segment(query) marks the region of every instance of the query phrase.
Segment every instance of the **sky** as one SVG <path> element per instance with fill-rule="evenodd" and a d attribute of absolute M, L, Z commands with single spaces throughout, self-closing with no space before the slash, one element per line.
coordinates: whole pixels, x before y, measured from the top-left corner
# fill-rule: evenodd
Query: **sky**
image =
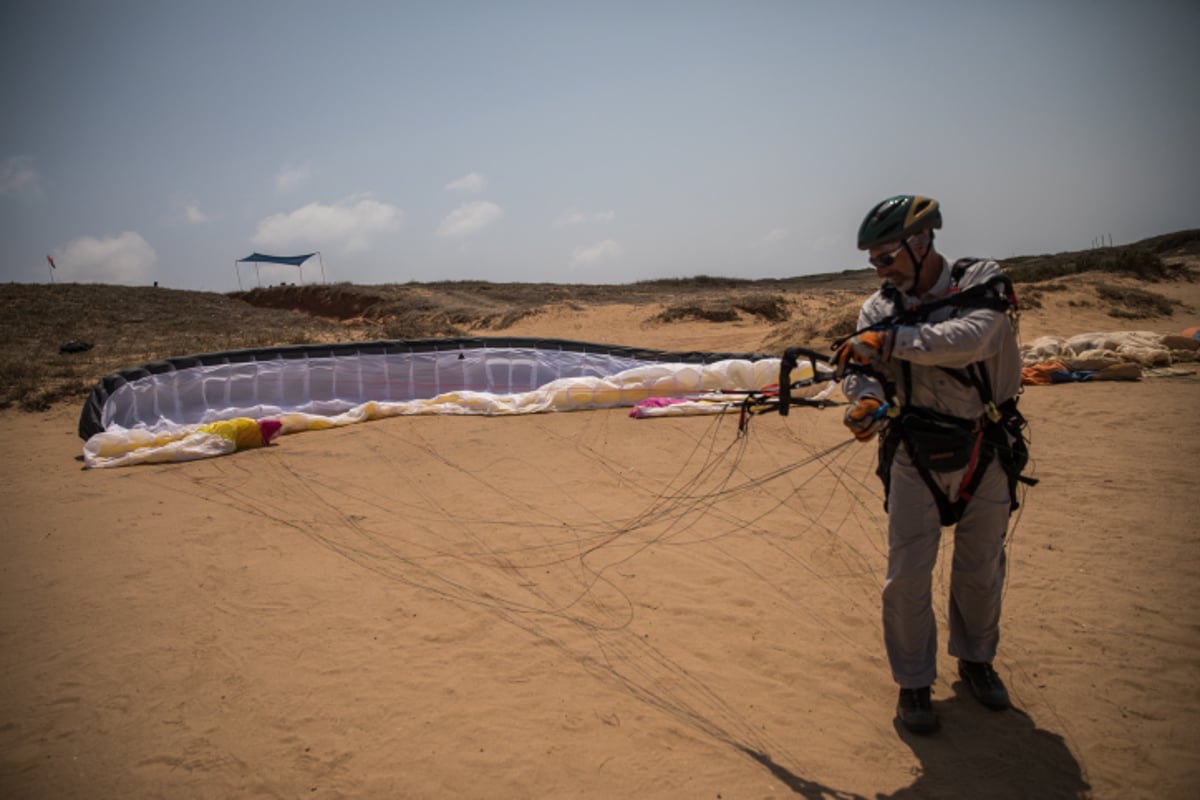
<path fill-rule="evenodd" d="M 937 245 L 946 256 L 1004 257 L 1090 248 L 1100 237 L 1118 244 L 1200 225 L 1200 4 L 1188 1 L 810 2 L 671 0 L 559 2 L 329 2 L 246 0 L 3 0 L 0 17 L 0 282 L 116 282 L 226 292 L 284 281 L 378 283 L 476 279 L 500 282 L 613 283 L 702 275 L 747 278 L 785 277 L 866 267 L 854 239 L 865 212 L 884 197 L 911 192 L 939 199 L 945 220 Z M 255 251 L 283 255 L 321 252 L 300 269 L 234 263 Z"/>

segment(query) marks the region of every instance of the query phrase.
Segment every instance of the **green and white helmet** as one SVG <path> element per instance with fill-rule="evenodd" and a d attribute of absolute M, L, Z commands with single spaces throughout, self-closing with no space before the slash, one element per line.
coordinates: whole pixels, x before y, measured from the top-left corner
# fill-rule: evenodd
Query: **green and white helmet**
<path fill-rule="evenodd" d="M 942 228 L 942 217 L 938 202 L 932 198 L 916 195 L 899 195 L 885 199 L 872 208 L 860 226 L 857 239 L 858 250 L 866 250 L 885 243 L 897 242 L 922 231 Z"/>

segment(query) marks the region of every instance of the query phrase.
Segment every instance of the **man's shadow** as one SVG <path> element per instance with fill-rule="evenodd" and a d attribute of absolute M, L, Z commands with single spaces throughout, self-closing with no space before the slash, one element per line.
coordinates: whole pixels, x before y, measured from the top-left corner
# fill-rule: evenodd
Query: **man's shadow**
<path fill-rule="evenodd" d="M 1039 728 L 1027 714 L 1015 707 L 1002 712 L 989 710 L 976 701 L 962 680 L 953 684 L 954 697 L 932 703 L 940 719 L 940 729 L 932 735 L 914 735 L 895 722 L 897 733 L 921 761 L 921 772 L 913 784 L 889 795 L 878 795 L 879 800 L 905 800 L 919 798 L 1009 798 L 1026 797 L 1049 798 L 1088 798 L 1091 789 L 1078 762 L 1069 750 L 1061 736 Z"/>

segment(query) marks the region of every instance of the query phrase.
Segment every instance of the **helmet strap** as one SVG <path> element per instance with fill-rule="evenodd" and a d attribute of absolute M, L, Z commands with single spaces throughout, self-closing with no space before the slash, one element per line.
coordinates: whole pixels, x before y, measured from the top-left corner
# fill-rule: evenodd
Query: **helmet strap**
<path fill-rule="evenodd" d="M 902 243 L 911 261 L 914 265 L 914 270 L 912 287 L 907 293 L 914 297 L 918 297 L 918 288 L 920 281 L 921 273 L 924 262 L 931 252 L 934 235 L 934 231 L 931 228 L 928 232 L 929 236 L 929 240 L 924 254 L 919 260 L 909 244 L 908 238 L 905 238 Z"/>

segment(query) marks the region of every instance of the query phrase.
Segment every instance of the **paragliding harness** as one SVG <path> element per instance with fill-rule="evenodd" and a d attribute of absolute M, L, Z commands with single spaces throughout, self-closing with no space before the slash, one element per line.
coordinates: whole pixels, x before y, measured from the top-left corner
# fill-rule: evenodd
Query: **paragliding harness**
<path fill-rule="evenodd" d="M 989 374 L 983 362 L 974 362 L 963 369 L 939 367 L 949 377 L 976 390 L 986 412 L 977 420 L 963 419 L 922 407 L 903 407 L 893 401 L 889 411 L 890 421 L 880 439 L 877 474 L 883 483 L 886 509 L 890 490 L 890 471 L 897 449 L 903 443 L 913 463 L 937 503 L 942 526 L 957 524 L 994 458 L 998 460 L 1007 477 L 1011 501 L 1010 513 L 1019 507 L 1016 492 L 1017 482 L 1035 486 L 1038 481 L 1022 474 L 1030 458 L 1025 433 L 1027 422 L 1019 411 L 1016 396 L 999 404 L 995 403 Z M 939 300 L 909 309 L 903 308 L 901 292 L 893 286 L 886 287 L 883 294 L 894 304 L 894 314 L 867 330 L 922 323 L 934 312 L 943 308 L 966 309 L 988 308 L 1016 317 L 1018 306 L 1010 279 L 1001 274 L 980 285 L 959 289 L 960 279 L 978 259 L 961 259 L 952 266 L 950 294 Z M 935 481 L 933 473 L 954 472 L 965 469 L 957 499 L 952 502 Z M 900 360 L 905 399 L 912 396 L 911 361 Z M 894 383 L 876 374 L 883 382 L 890 398 L 896 396 Z"/>

